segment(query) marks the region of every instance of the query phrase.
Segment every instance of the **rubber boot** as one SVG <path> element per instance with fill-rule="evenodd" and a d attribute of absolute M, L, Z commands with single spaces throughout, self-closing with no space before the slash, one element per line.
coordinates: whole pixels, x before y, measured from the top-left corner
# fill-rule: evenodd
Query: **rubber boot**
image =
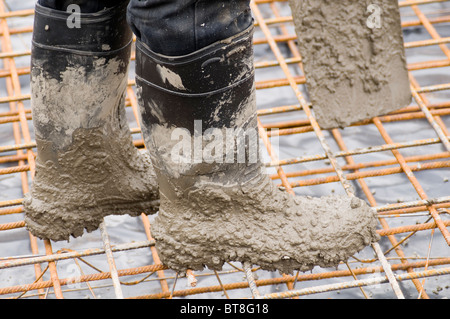
<path fill-rule="evenodd" d="M 143 213 L 156 213 L 159 203 L 159 192 L 154 171 L 148 154 L 134 147 L 125 112 L 125 92 L 127 84 L 132 35 L 125 18 L 127 3 L 95 13 L 81 14 L 81 28 L 69 28 L 67 24 L 69 13 L 44 7 L 37 4 L 33 37 L 31 76 L 32 108 L 37 147 L 36 173 L 32 189 L 26 196 L 24 203 L 26 226 L 31 233 L 40 238 L 58 241 L 81 236 L 85 229 L 89 232 L 97 229 L 105 216 L 116 214 L 128 214 L 135 217 Z"/>
<path fill-rule="evenodd" d="M 136 78 L 144 138 L 151 155 L 160 186 L 161 207 L 151 227 L 162 262 L 172 269 L 182 272 L 188 269 L 200 270 L 206 267 L 219 271 L 226 261 L 250 262 L 266 270 L 291 273 L 295 270 L 305 271 L 317 266 L 326 267 L 335 266 L 378 239 L 376 231 L 377 219 L 374 211 L 362 199 L 345 197 L 329 197 L 317 198 L 293 196 L 275 186 L 265 171 L 252 135 L 258 133 L 256 109 L 252 38 L 253 26 L 245 31 L 184 56 L 169 57 L 155 53 L 144 43 L 137 41 L 137 61 Z M 225 136 L 231 137 L 225 141 L 219 139 Z"/>

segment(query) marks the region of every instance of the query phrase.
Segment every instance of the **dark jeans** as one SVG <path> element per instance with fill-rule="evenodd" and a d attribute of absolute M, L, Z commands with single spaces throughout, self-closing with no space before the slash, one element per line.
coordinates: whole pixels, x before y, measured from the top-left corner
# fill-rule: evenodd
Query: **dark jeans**
<path fill-rule="evenodd" d="M 39 5 L 58 10 L 66 10 L 71 3 L 79 5 L 82 13 L 92 13 L 100 11 L 105 8 L 113 7 L 124 1 L 130 1 L 128 8 L 127 19 L 130 26 L 137 38 L 146 44 L 155 52 L 169 56 L 184 55 L 198 50 L 214 42 L 228 38 L 248 28 L 253 21 L 249 4 L 250 0 L 115 0 L 39 0 Z"/>

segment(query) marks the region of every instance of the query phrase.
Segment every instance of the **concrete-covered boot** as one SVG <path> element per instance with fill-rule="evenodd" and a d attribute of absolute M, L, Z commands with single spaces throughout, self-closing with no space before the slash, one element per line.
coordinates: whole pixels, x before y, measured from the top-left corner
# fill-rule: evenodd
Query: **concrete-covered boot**
<path fill-rule="evenodd" d="M 339 197 L 314 198 L 293 196 L 275 186 L 265 172 L 258 150 L 258 132 L 256 110 L 252 38 L 253 26 L 238 34 L 183 56 L 165 56 L 154 52 L 144 43 L 137 41 L 137 80 L 144 138 L 150 153 L 160 186 L 161 206 L 151 228 L 162 262 L 174 270 L 183 271 L 187 269 L 200 270 L 205 267 L 218 270 L 228 261 L 248 262 L 267 270 L 291 273 L 295 270 L 308 270 L 317 265 L 322 267 L 335 266 L 378 239 L 376 231 L 377 220 L 374 211 L 363 201 L 357 198 Z"/>
<path fill-rule="evenodd" d="M 128 69 L 132 39 L 132 33 L 126 21 L 126 3 L 94 13 L 81 14 L 80 28 L 68 26 L 69 13 L 37 5 L 34 28 L 31 77 L 32 107 L 37 147 L 36 173 L 33 185 L 24 202 L 26 226 L 35 236 L 56 241 L 81 236 L 86 228 L 88 232 L 96 230 L 106 215 L 127 214 L 134 216 L 144 213 L 155 213 L 159 205 L 159 192 L 154 171 L 148 153 L 143 153 L 134 147 L 125 112 L 125 93 L 128 77 Z"/>

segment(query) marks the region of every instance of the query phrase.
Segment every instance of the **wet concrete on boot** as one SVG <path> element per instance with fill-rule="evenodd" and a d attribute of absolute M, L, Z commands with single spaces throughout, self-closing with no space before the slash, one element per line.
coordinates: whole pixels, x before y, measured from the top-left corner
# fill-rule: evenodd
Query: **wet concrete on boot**
<path fill-rule="evenodd" d="M 36 162 L 36 174 L 31 192 L 25 196 L 24 206 L 26 214 L 25 221 L 28 229 L 36 236 L 56 241 L 81 236 L 85 229 L 89 232 L 97 229 L 105 216 L 112 214 L 126 214 L 137 216 L 144 212 L 153 214 L 157 211 L 159 192 L 154 171 L 147 152 L 140 152 L 133 144 L 124 109 L 124 95 L 116 92 L 124 92 L 127 84 L 127 77 L 120 73 L 121 62 L 115 59 L 109 60 L 99 59 L 94 62 L 96 66 L 95 71 L 87 74 L 83 66 L 68 68 L 61 76 L 61 81 L 50 78 L 46 73 L 35 67 L 32 79 L 33 109 L 38 155 Z"/>
<path fill-rule="evenodd" d="M 345 196 L 332 196 L 319 198 L 294 196 L 275 187 L 267 175 L 263 174 L 244 184 L 230 183 L 225 185 L 201 180 L 188 190 L 182 192 L 177 200 L 167 199 L 162 191 L 161 200 L 162 208 L 152 225 L 153 233 L 162 262 L 172 269 L 183 272 L 187 269 L 202 270 L 205 266 L 210 269 L 221 270 L 225 262 L 235 261 L 248 262 L 267 270 L 290 274 L 296 270 L 307 271 L 317 266 L 324 267 L 336 266 L 379 238 L 376 232 L 377 221 L 375 212 L 362 200 Z"/>
<path fill-rule="evenodd" d="M 412 98 L 409 85 L 398 4 L 397 0 L 366 0 L 362 1 L 346 0 L 341 1 L 323 0 L 291 0 L 290 4 L 299 41 L 298 41 L 311 102 L 319 125 L 324 129 L 344 127 L 356 122 L 392 112 L 409 105 Z"/>

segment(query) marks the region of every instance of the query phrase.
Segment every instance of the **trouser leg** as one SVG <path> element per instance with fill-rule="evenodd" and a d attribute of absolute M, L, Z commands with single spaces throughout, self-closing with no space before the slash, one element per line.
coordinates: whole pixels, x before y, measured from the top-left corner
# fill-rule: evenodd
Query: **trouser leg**
<path fill-rule="evenodd" d="M 151 50 L 157 53 L 172 56 L 189 54 L 217 41 L 231 37 L 247 29 L 253 22 L 248 0 L 189 0 L 163 1 L 149 0 L 145 1 L 131 0 L 128 9 L 128 22 L 139 40 L 148 45 Z"/>
<path fill-rule="evenodd" d="M 82 13 L 92 13 L 100 11 L 106 8 L 114 7 L 129 0 L 38 0 L 38 3 L 42 6 L 52 9 L 58 10 L 62 10 L 66 11 L 68 7 L 73 4 L 78 5 L 80 8 Z"/>

